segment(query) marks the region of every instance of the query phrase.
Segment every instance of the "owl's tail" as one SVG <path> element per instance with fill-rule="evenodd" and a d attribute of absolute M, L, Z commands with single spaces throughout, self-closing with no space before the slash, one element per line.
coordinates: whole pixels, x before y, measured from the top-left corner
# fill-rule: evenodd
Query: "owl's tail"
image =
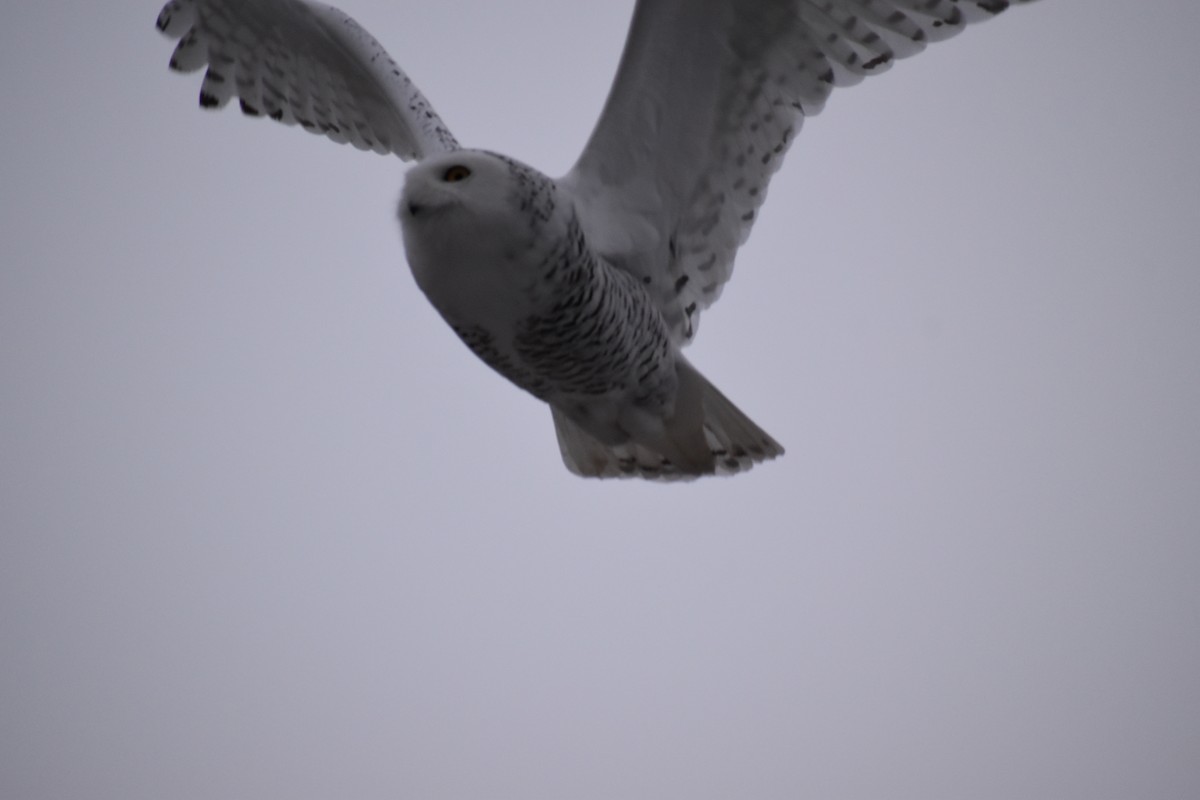
<path fill-rule="evenodd" d="M 587 477 L 636 477 L 665 480 L 689 480 L 704 475 L 737 473 L 750 469 L 754 464 L 783 454 L 784 448 L 751 420 L 682 357 L 677 357 L 679 385 L 674 416 L 635 433 L 635 441 L 612 446 L 601 443 L 556 408 L 552 408 L 558 442 L 565 465 L 575 474 Z"/>

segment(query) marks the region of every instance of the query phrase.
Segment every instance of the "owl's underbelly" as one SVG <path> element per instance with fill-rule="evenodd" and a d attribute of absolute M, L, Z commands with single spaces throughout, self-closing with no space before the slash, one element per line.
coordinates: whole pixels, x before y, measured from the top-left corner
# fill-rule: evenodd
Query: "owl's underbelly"
<path fill-rule="evenodd" d="M 520 303 L 505 302 L 505 308 L 523 307 L 522 314 L 502 320 L 492 313 L 471 317 L 442 313 L 456 333 L 480 359 L 518 386 L 544 400 L 564 408 L 595 402 L 633 403 L 657 408 L 671 405 L 675 386 L 674 351 L 660 313 L 649 297 L 633 279 L 609 265 L 589 259 L 587 264 L 568 266 L 522 298 Z"/>

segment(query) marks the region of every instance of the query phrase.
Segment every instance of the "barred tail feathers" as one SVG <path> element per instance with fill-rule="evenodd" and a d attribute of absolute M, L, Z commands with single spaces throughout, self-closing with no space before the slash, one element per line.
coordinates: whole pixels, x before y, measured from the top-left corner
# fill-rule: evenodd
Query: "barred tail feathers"
<path fill-rule="evenodd" d="M 772 459 L 783 454 L 784 448 L 752 421 L 690 364 L 678 358 L 679 390 L 675 414 L 652 435 L 643 434 L 638 440 L 612 446 L 601 443 L 556 408 L 551 407 L 563 462 L 572 473 L 586 477 L 636 477 L 665 480 L 689 480 L 707 474 L 729 475 L 748 470 L 756 463 Z"/>
<path fill-rule="evenodd" d="M 717 474 L 731 474 L 750 469 L 754 464 L 773 459 L 784 454 L 785 450 L 781 445 L 755 423 L 689 363 L 680 358 L 679 367 L 680 377 L 689 376 L 701 394 L 705 434 L 716 463 Z"/>

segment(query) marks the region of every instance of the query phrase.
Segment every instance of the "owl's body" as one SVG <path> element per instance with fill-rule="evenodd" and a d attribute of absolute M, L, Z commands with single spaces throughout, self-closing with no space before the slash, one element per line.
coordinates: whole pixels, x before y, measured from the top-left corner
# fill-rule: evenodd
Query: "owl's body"
<path fill-rule="evenodd" d="M 681 356 L 657 303 L 643 284 L 590 249 L 569 189 L 526 165 L 488 152 L 462 150 L 423 162 L 408 174 L 398 209 L 407 256 L 418 285 L 450 326 L 476 355 L 513 383 L 551 405 L 567 465 L 581 475 L 616 475 L 636 472 L 668 477 L 735 471 L 783 449 L 719 395 Z M 727 431 L 724 420 L 731 415 L 740 425 Z"/>
<path fill-rule="evenodd" d="M 463 150 L 430 104 L 378 42 L 342 11 L 311 0 L 169 0 L 157 20 L 161 31 L 180 40 L 169 64 L 182 72 L 208 67 L 200 91 L 200 105 L 217 109 L 236 96 L 244 113 L 300 126 L 339 142 L 419 161 L 406 178 L 399 211 L 408 261 L 421 289 L 462 340 L 496 371 L 550 405 L 564 463 L 578 475 L 674 478 L 740 471 L 783 453 L 783 449 L 696 371 L 680 352 L 694 338 L 701 312 L 715 302 L 731 275 L 737 250 L 750 234 L 768 186 L 805 119 L 819 113 L 833 88 L 856 83 L 1023 0 L 638 0 L 617 76 L 595 129 L 574 167 L 558 180 L 486 150 Z"/>

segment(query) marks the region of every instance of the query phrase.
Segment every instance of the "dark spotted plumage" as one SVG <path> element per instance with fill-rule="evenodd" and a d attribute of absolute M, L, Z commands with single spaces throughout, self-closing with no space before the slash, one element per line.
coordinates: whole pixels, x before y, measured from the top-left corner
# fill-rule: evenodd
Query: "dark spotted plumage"
<path fill-rule="evenodd" d="M 512 184 L 514 201 L 519 209 L 529 217 L 530 226 L 534 231 L 538 230 L 550 220 L 556 208 L 556 187 L 549 177 L 510 157 L 489 151 L 483 151 L 505 163 L 508 167 Z"/>
<path fill-rule="evenodd" d="M 572 215 L 564 238 L 548 259 L 542 274 L 545 292 L 554 299 L 543 312 L 529 317 L 521 324 L 515 339 L 517 351 L 532 371 L 564 393 L 597 395 L 612 392 L 634 391 L 638 402 L 663 404 L 672 382 L 669 336 L 664 322 L 652 299 L 632 276 L 596 258 L 586 244 L 576 216 Z"/>
<path fill-rule="evenodd" d="M 486 155 L 503 163 L 507 170 L 510 201 L 527 227 L 521 248 L 539 254 L 531 264 L 525 294 L 531 312 L 516 319 L 513 331 L 490 330 L 478 324 L 451 323 L 456 333 L 484 362 L 513 382 L 545 401 L 564 396 L 580 397 L 625 394 L 637 403 L 660 408 L 669 404 L 674 378 L 670 336 L 655 301 L 632 275 L 598 258 L 588 245 L 574 209 L 564 209 L 565 221 L 560 226 L 551 224 L 559 208 L 557 186 L 550 178 L 512 158 L 484 151 Z"/>
<path fill-rule="evenodd" d="M 526 389 L 543 400 L 547 387 L 546 382 L 528 369 L 519 365 L 497 347 L 495 334 L 479 325 L 470 325 L 452 324 L 452 329 L 473 353 L 493 369 L 513 383 Z"/>

